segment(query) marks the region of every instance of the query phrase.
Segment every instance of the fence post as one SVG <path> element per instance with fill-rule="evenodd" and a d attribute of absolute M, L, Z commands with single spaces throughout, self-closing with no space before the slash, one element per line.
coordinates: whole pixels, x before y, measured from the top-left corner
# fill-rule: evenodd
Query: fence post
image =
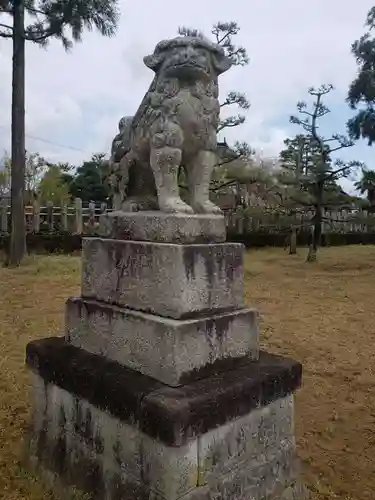
<path fill-rule="evenodd" d="M 80 198 L 76 198 L 75 201 L 75 208 L 76 228 L 76 233 L 78 234 L 82 234 L 83 232 L 83 224 L 82 215 L 83 217 L 82 210 L 82 199 Z"/>
<path fill-rule="evenodd" d="M 51 232 L 53 232 L 54 228 L 54 215 L 53 210 L 54 212 L 54 206 L 52 201 L 47 201 L 46 205 L 47 217 L 47 222 L 48 230 Z"/>
<path fill-rule="evenodd" d="M 229 231 L 232 231 L 233 227 L 232 216 L 232 214 L 229 209 L 225 214 L 226 226 Z"/>
<path fill-rule="evenodd" d="M 239 234 L 243 235 L 244 231 L 244 217 L 242 213 L 241 212 L 238 216 L 238 230 Z"/>
<path fill-rule="evenodd" d="M 61 227 L 63 231 L 68 231 L 68 213 L 67 204 L 64 200 L 61 205 Z"/>
<path fill-rule="evenodd" d="M 89 204 L 88 223 L 87 222 L 88 230 L 91 234 L 92 233 L 95 231 L 95 209 L 96 207 L 94 202 L 90 202 Z"/>
<path fill-rule="evenodd" d="M 361 208 L 360 213 L 360 217 L 362 218 L 361 231 L 366 233 L 370 231 L 369 230 L 367 223 L 368 218 L 368 214 L 367 210 L 362 210 Z"/>
<path fill-rule="evenodd" d="M 33 214 L 32 229 L 34 233 L 39 233 L 40 231 L 40 209 L 39 202 L 36 198 L 33 203 Z"/>
<path fill-rule="evenodd" d="M 0 225 L 1 223 L 0 232 L 3 233 L 8 233 L 8 207 L 6 202 L 2 202 L 0 206 L 1 213 L 0 216 Z"/>

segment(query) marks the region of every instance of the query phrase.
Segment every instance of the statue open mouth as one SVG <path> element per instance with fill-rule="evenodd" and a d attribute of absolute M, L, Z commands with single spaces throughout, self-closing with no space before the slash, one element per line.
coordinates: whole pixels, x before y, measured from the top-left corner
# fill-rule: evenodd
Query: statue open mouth
<path fill-rule="evenodd" d="M 188 61 L 175 64 L 167 70 L 169 74 L 177 76 L 202 75 L 206 75 L 207 77 L 208 72 L 206 68 L 199 64 Z"/>
<path fill-rule="evenodd" d="M 189 60 L 191 61 L 184 61 L 180 63 L 178 63 L 174 65 L 176 68 L 183 67 L 195 69 L 199 69 L 204 70 L 206 69 L 203 65 L 198 63 L 198 62 Z"/>

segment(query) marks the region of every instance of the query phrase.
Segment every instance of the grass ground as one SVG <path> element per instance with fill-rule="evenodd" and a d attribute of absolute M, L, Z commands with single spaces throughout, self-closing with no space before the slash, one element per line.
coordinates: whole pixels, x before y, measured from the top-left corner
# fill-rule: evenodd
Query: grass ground
<path fill-rule="evenodd" d="M 305 478 L 312 492 L 312 500 L 375 500 L 375 310 L 374 303 L 375 247 L 343 247 L 323 249 L 317 264 L 304 264 L 305 250 L 296 256 L 289 256 L 280 249 L 252 251 L 246 255 L 246 295 L 248 303 L 261 311 L 262 346 L 274 352 L 289 355 L 303 362 L 304 368 L 303 388 L 297 394 L 296 422 L 299 452 L 303 462 Z M 68 296 L 79 294 L 79 257 L 40 257 L 32 259 L 19 270 L 0 269 L 0 498 L 8 500 L 50 500 L 38 481 L 24 472 L 18 464 L 21 440 L 26 425 L 28 412 L 28 377 L 24 365 L 25 346 L 30 339 L 61 333 L 63 326 L 64 302 Z"/>

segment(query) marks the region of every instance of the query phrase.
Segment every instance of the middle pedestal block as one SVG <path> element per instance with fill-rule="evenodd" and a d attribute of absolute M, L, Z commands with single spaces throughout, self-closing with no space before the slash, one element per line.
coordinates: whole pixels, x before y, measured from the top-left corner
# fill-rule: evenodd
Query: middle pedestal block
<path fill-rule="evenodd" d="M 257 322 L 258 312 L 252 309 L 242 309 L 228 313 L 214 315 L 204 318 L 177 320 L 144 313 L 88 299 L 72 298 L 66 303 L 66 340 L 73 345 L 120 363 L 171 386 L 177 386 L 211 374 L 218 370 L 229 369 L 242 358 L 256 360 L 259 356 L 259 335 Z"/>

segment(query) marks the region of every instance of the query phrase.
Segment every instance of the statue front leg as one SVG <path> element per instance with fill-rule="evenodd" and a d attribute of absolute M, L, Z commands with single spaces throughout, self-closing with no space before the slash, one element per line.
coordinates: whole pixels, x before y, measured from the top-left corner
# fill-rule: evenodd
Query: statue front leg
<path fill-rule="evenodd" d="M 182 157 L 183 135 L 182 131 L 178 125 L 172 121 L 167 120 L 157 124 L 151 136 L 150 151 L 150 164 L 153 171 L 158 200 L 159 208 L 162 212 L 177 213 L 193 213 L 193 209 L 181 199 L 178 181 L 178 175 Z"/>
<path fill-rule="evenodd" d="M 152 148 L 150 155 L 150 162 L 154 175 L 157 192 L 159 208 L 161 211 L 169 213 L 193 213 L 193 209 L 182 200 L 179 193 L 178 176 L 182 153 L 180 149 L 168 146 L 160 148 Z"/>
<path fill-rule="evenodd" d="M 196 213 L 221 214 L 222 212 L 220 208 L 210 201 L 209 194 L 210 183 L 213 170 L 217 162 L 216 152 L 203 150 L 198 153 L 188 164 L 187 168 L 190 204 Z"/>
<path fill-rule="evenodd" d="M 110 174 L 108 179 L 111 192 L 112 204 L 112 208 L 115 210 L 121 210 L 122 203 L 123 199 L 123 193 L 121 187 L 121 177 L 119 174 L 119 164 L 112 161 L 110 161 L 109 166 Z"/>
<path fill-rule="evenodd" d="M 118 205 L 119 205 L 118 210 L 124 210 L 124 204 L 126 200 L 126 195 L 129 179 L 129 170 L 131 161 L 129 155 L 124 155 L 118 164 L 117 175 L 117 182 L 116 197 Z M 115 202 L 115 196 L 114 199 Z"/>

